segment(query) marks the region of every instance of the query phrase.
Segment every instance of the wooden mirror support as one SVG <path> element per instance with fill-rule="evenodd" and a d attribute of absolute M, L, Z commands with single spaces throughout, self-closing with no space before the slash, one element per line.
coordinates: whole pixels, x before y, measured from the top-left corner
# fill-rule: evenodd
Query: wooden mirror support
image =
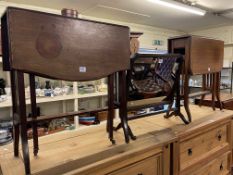
<path fill-rule="evenodd" d="M 19 157 L 19 136 L 21 138 L 23 157 L 26 175 L 31 173 L 27 133 L 27 124 L 32 124 L 33 132 L 34 155 L 37 156 L 39 148 L 38 143 L 37 123 L 41 121 L 50 120 L 63 117 L 72 117 L 83 112 L 73 112 L 62 114 L 46 116 L 37 116 L 36 111 L 37 106 L 35 88 L 35 76 L 40 76 L 48 78 L 70 81 L 83 81 L 94 80 L 108 76 L 108 112 L 107 129 L 109 133 L 109 138 L 114 144 L 113 131 L 114 103 L 114 74 L 119 73 L 121 82 L 120 87 L 120 96 L 124 98 L 126 89 L 125 86 L 125 73 L 130 67 L 130 48 L 129 27 L 74 18 L 23 9 L 8 7 L 1 19 L 2 31 L 3 59 L 3 67 L 5 71 L 11 71 L 11 76 L 13 111 L 14 135 L 14 155 Z M 24 73 L 28 73 L 30 80 L 31 108 L 32 118 L 27 118 L 26 113 L 25 90 L 24 83 Z M 127 119 L 125 114 L 126 106 L 126 99 L 121 97 L 120 104 L 120 117 L 123 127 L 126 142 L 129 143 L 129 129 Z"/>

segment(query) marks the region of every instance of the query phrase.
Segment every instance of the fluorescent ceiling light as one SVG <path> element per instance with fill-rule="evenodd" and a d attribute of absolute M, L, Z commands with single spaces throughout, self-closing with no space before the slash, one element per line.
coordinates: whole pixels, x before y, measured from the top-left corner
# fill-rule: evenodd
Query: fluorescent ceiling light
<path fill-rule="evenodd" d="M 96 5 L 99 7 L 109 9 L 123 12 L 128 13 L 135 15 L 146 17 L 150 18 L 152 16 L 150 16 L 146 14 L 139 13 L 131 11 L 126 10 L 113 7 L 102 5 Z"/>
<path fill-rule="evenodd" d="M 198 15 L 204 16 L 206 13 L 206 11 L 199 8 L 198 8 L 191 6 L 178 2 L 171 0 L 148 0 L 148 1 L 161 5 L 172 8 L 179 10 L 180 10 L 191 13 Z"/>

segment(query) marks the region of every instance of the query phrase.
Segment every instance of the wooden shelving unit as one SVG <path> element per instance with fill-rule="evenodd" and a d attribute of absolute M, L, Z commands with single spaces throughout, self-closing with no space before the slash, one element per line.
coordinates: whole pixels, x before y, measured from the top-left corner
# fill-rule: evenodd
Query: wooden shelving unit
<path fill-rule="evenodd" d="M 70 95 L 67 95 L 51 97 L 39 97 L 37 98 L 37 102 L 38 104 L 42 103 L 46 103 L 58 101 L 62 101 L 78 99 L 87 98 L 100 97 L 107 96 L 107 92 L 97 92 L 93 93 L 85 94 L 72 95 L 74 94 Z M 12 107 L 11 99 L 7 99 L 6 101 L 2 102 L 0 102 L 0 109 L 3 108 L 8 107 Z M 30 99 L 27 99 L 26 102 L 27 105 L 30 104 Z"/>
<path fill-rule="evenodd" d="M 83 98 L 90 98 L 94 97 L 107 96 L 107 92 L 95 92 L 95 93 L 81 94 L 76 95 L 76 98 L 80 99 Z"/>
<path fill-rule="evenodd" d="M 46 103 L 46 107 L 55 102 L 57 102 L 62 103 L 62 112 L 67 112 L 67 107 L 68 101 L 73 101 L 73 106 L 71 102 L 71 105 L 74 110 L 75 111 L 79 111 L 79 106 L 80 100 L 82 100 L 88 98 L 94 98 L 98 99 L 97 104 L 98 102 L 100 107 L 105 107 L 105 97 L 107 96 L 107 92 L 99 92 L 97 91 L 93 93 L 89 93 L 81 94 L 78 92 L 78 88 L 79 82 L 72 82 L 73 90 L 72 94 L 50 97 L 37 97 L 37 102 L 38 104 L 42 104 Z M 0 117 L 5 116 L 9 116 L 8 118 L 9 120 L 12 116 L 12 109 L 11 111 L 12 104 L 11 97 L 8 97 L 7 101 L 0 102 L 0 111 L 1 115 Z M 8 72 L 3 72 L 3 76 L 6 81 L 8 88 L 10 85 L 10 77 Z M 78 126 L 78 116 L 74 116 L 75 120 L 76 130 L 77 128 L 79 129 L 82 125 Z M 26 104 L 29 105 L 30 103 L 30 98 L 26 100 Z M 0 66 L 2 66 L 2 57 L 0 57 Z M 47 109 L 43 110 L 45 113 L 48 112 L 49 108 L 45 108 Z M 65 85 L 67 83 L 63 82 L 61 84 Z M 99 81 L 103 81 L 105 80 L 101 80 Z"/>
<path fill-rule="evenodd" d="M 223 82 L 223 78 L 226 79 L 227 78 L 230 82 L 229 86 L 230 85 L 229 87 L 221 88 L 219 89 L 224 90 L 230 90 L 230 93 L 232 93 L 232 85 L 233 81 L 232 83 L 233 73 L 233 63 L 232 61 L 232 66 L 230 67 L 223 67 L 221 74 L 221 82 Z M 227 70 L 228 72 L 228 74 L 222 72 Z"/>

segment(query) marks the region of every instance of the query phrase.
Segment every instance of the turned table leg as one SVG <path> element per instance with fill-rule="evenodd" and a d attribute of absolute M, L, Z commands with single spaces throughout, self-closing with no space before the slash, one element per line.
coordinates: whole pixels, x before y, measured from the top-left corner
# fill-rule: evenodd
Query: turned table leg
<path fill-rule="evenodd" d="M 215 82 L 216 86 L 215 84 L 216 87 L 215 92 L 216 98 L 218 102 L 220 110 L 224 109 L 223 108 L 223 107 L 220 96 L 220 80 L 221 82 L 220 76 L 220 72 L 216 73 L 215 74 Z"/>
<path fill-rule="evenodd" d="M 35 76 L 31 74 L 29 75 L 30 89 L 31 105 L 31 110 L 32 116 L 31 116 L 33 120 L 36 120 L 37 116 L 37 110 L 36 99 L 36 95 L 35 88 L 36 90 L 35 83 Z M 33 142 L 34 152 L 33 150 L 34 156 L 37 156 L 39 149 L 38 141 L 38 137 L 37 122 L 35 121 L 33 122 L 32 123 L 33 138 Z"/>
<path fill-rule="evenodd" d="M 18 157 L 19 155 L 19 121 L 16 114 L 17 112 L 17 104 L 16 91 L 15 72 L 13 71 L 10 72 L 11 78 L 11 84 L 12 100 L 13 105 L 12 103 L 13 108 L 12 106 L 13 120 L 13 138 L 14 152 L 14 156 Z"/>
<path fill-rule="evenodd" d="M 215 78 L 215 74 L 213 73 L 211 74 L 210 75 L 210 83 L 212 98 L 212 107 L 214 111 L 215 109 L 215 101 L 216 87 Z"/>
<path fill-rule="evenodd" d="M 109 134 L 109 138 L 112 143 L 115 144 L 115 141 L 113 137 L 113 125 L 114 113 L 115 115 L 114 110 L 114 74 L 112 74 L 108 76 L 108 115 L 107 126 L 107 130 Z"/>
<path fill-rule="evenodd" d="M 25 95 L 24 80 L 24 74 L 21 72 L 17 71 L 16 74 L 15 78 L 16 84 L 16 98 L 18 102 L 17 110 L 17 114 L 19 118 L 20 126 L 20 131 L 22 146 L 23 157 L 25 169 L 25 173 L 27 174 L 31 174 L 30 167 L 29 149 L 28 145 L 27 128 L 26 105 Z"/>
<path fill-rule="evenodd" d="M 187 74 L 183 75 L 185 76 L 184 81 L 184 107 L 186 111 L 188 118 L 189 122 L 193 121 L 192 120 L 191 114 L 189 106 L 189 75 Z"/>
<path fill-rule="evenodd" d="M 129 137 L 131 137 L 131 139 L 135 139 L 135 137 L 132 132 L 128 125 L 127 112 L 127 101 L 126 84 L 126 71 L 122 71 L 120 72 L 119 73 L 119 89 L 120 111 L 120 115 L 123 131 L 124 129 L 125 141 L 127 143 L 129 143 Z"/>
<path fill-rule="evenodd" d="M 207 75 L 205 74 L 203 75 L 202 76 L 202 88 L 204 92 L 207 88 Z M 204 93 L 201 97 L 199 104 L 199 106 L 202 106 L 203 102 L 204 98 L 205 100 L 205 95 Z"/>

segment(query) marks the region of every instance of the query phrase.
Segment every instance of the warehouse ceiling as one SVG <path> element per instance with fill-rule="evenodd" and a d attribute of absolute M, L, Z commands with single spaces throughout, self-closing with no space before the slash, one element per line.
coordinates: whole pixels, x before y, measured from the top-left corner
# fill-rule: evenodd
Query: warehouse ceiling
<path fill-rule="evenodd" d="M 11 2 L 32 5 L 56 9 L 68 8 L 72 8 L 77 9 L 80 13 L 84 15 L 121 21 L 166 28 L 171 29 L 177 30 L 185 32 L 190 32 L 203 29 L 220 26 L 233 24 L 233 11 L 230 9 L 233 8 L 233 0 L 192 0 L 196 6 L 200 7 L 209 11 L 205 16 L 199 16 L 157 5 L 150 2 L 146 0 L 6 0 L 4 1 Z M 181 1 L 187 2 L 187 0 L 178 0 Z"/>

